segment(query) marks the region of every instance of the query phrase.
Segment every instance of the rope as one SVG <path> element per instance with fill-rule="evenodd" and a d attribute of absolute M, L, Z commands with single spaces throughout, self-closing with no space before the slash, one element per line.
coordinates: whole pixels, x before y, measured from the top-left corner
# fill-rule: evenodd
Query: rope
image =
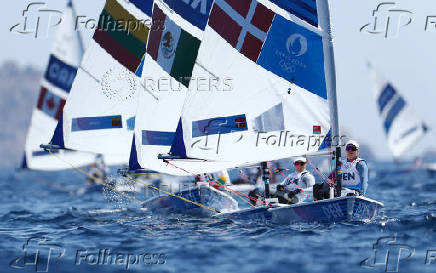
<path fill-rule="evenodd" d="M 268 206 L 270 205 L 264 201 L 247 195 L 241 192 L 236 191 L 229 188 L 224 185 L 219 184 L 213 181 L 203 177 L 199 175 L 197 175 L 173 164 L 168 161 L 165 160 L 163 161 L 173 167 L 183 171 L 186 172 L 186 173 L 198 178 L 201 180 L 207 181 L 213 185 L 224 188 L 225 189 L 228 191 L 233 193 L 242 197 L 245 197 L 257 203 L 258 201 L 262 203 L 263 205 Z M 250 205 L 254 207 L 256 207 L 251 204 Z"/>
<path fill-rule="evenodd" d="M 204 205 L 187 199 L 182 197 L 160 189 L 151 185 L 148 185 L 141 181 L 139 181 L 127 175 L 125 176 L 131 181 L 142 184 L 158 191 L 165 193 L 169 195 L 180 199 L 184 201 L 198 206 L 202 208 L 207 209 L 216 213 L 220 212 L 212 208 L 210 208 Z M 139 204 L 142 204 L 142 202 L 134 197 L 131 196 L 121 191 L 116 190 L 115 188 L 111 186 L 106 183 L 101 179 L 97 179 L 102 185 L 123 196 Z M 82 173 L 91 179 L 96 180 L 96 178 L 92 176 L 87 172 L 78 167 L 77 167 L 51 152 L 52 151 L 48 150 L 49 153 L 57 158 L 71 166 L 74 169 Z"/>
<path fill-rule="evenodd" d="M 306 157 L 309 164 L 309 166 L 310 164 L 312 168 L 315 169 L 316 172 L 320 175 L 322 179 L 328 183 L 330 183 L 330 179 L 327 178 L 329 177 L 327 177 L 320 171 L 318 167 L 317 167 L 312 163 L 308 157 Z"/>
<path fill-rule="evenodd" d="M 68 193 L 70 193 L 70 191 L 64 187 L 55 183 L 52 182 L 46 179 L 36 177 L 32 177 L 27 173 L 23 173 L 30 179 L 32 179 L 38 182 L 48 186 L 52 187 L 57 190 Z"/>
<path fill-rule="evenodd" d="M 142 202 L 134 197 L 131 196 L 123 192 L 117 190 L 113 187 L 110 185 L 106 183 L 101 179 L 98 179 L 100 184 L 108 188 L 113 191 L 118 193 L 123 196 L 139 204 L 142 204 Z M 69 165 L 74 169 L 85 175 L 91 179 L 95 181 L 97 179 L 96 178 L 92 176 L 87 172 L 78 167 L 75 167 L 74 165 L 60 157 L 53 153 L 52 153 L 50 149 L 47 149 L 48 152 L 53 156 L 57 158 L 65 163 Z"/>
<path fill-rule="evenodd" d="M 166 194 L 170 196 L 178 198 L 184 201 L 198 206 L 205 209 L 212 211 L 216 213 L 219 213 L 219 211 L 215 209 L 208 207 L 202 204 L 185 198 L 174 194 L 170 192 L 163 190 L 160 189 L 152 185 L 146 184 L 146 183 L 135 179 L 126 174 L 126 176 L 128 179 L 137 183 L 139 183 L 146 186 L 158 191 Z"/>

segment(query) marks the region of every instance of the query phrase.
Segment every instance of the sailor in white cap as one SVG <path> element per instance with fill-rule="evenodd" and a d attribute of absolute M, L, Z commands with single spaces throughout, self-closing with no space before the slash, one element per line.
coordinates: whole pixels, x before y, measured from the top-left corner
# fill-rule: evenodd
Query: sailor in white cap
<path fill-rule="evenodd" d="M 342 186 L 345 188 L 351 189 L 359 192 L 360 195 L 364 195 L 366 192 L 368 184 L 368 168 L 365 160 L 358 157 L 359 153 L 359 144 L 354 140 L 348 140 L 345 145 L 345 149 L 347 158 L 342 161 L 341 171 L 342 175 Z"/>
<path fill-rule="evenodd" d="M 315 178 L 310 172 L 306 170 L 306 166 L 307 160 L 305 157 L 298 157 L 293 160 L 295 171 L 286 177 L 277 187 L 277 194 L 280 203 L 286 203 L 293 204 L 301 202 L 305 200 L 307 196 L 303 191 L 311 187 L 315 184 Z"/>

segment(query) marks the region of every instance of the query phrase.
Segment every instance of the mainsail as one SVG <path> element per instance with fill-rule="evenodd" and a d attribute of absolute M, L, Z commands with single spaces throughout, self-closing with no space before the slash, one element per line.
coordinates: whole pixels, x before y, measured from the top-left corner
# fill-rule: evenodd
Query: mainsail
<path fill-rule="evenodd" d="M 54 170 L 58 169 L 71 168 L 68 162 L 77 166 L 86 165 L 90 163 L 94 160 L 94 156 L 87 153 L 67 151 L 60 151 L 56 154 L 64 160 L 59 160 L 40 148 L 40 144 L 49 142 L 58 121 L 61 117 L 63 108 L 66 100 L 68 96 L 80 62 L 83 55 L 83 46 L 79 33 L 74 30 L 75 18 L 73 6 L 70 0 L 61 18 L 61 22 L 55 35 L 49 59 L 48 65 L 41 83 L 41 87 L 36 107 L 33 111 L 25 147 L 25 154 L 22 167 L 26 168 L 44 170 Z"/>
<path fill-rule="evenodd" d="M 418 117 L 410 105 L 406 103 L 405 99 L 403 97 L 392 84 L 377 73 L 370 65 L 369 67 L 374 85 L 374 93 L 377 104 L 378 111 L 383 123 L 383 127 L 387 138 L 388 145 L 395 159 L 397 159 L 410 149 L 417 144 L 420 139 L 427 133 L 428 129 L 424 122 Z"/>
<path fill-rule="evenodd" d="M 183 107 L 179 127 L 183 133 L 176 135 L 173 146 L 174 155 L 215 161 L 232 162 L 236 165 L 252 162 L 261 162 L 305 154 L 318 151 L 330 129 L 329 104 L 327 100 L 323 39 L 327 38 L 326 30 L 318 26 L 317 2 L 312 0 L 285 1 L 247 0 L 232 1 L 228 0 L 216 0 L 212 5 L 190 81 L 195 83 L 197 88 L 188 92 Z M 204 91 L 200 85 L 207 86 Z"/>
<path fill-rule="evenodd" d="M 140 92 L 136 120 L 135 133 L 130 160 L 130 169 L 147 168 L 167 173 L 181 172 L 156 160 L 157 154 L 170 152 L 171 157 L 191 160 L 185 166 L 185 161 L 177 161 L 176 165 L 194 173 L 211 172 L 226 168 L 310 153 L 328 146 L 325 141 L 330 129 L 329 109 L 324 69 L 324 47 L 323 42 L 325 31 L 318 27 L 317 4 L 311 0 L 290 2 L 277 0 L 271 1 L 244 0 L 240 1 L 209 0 L 200 2 L 174 1 L 155 2 L 152 15 L 153 29 L 161 30 L 151 32 L 144 64 L 143 83 L 156 96 L 153 100 L 148 92 Z"/>
<path fill-rule="evenodd" d="M 145 56 L 142 80 L 144 84 L 145 92 L 140 92 L 138 100 L 135 128 L 135 135 L 133 141 L 129 166 L 131 170 L 146 168 L 150 170 L 176 175 L 188 175 L 192 173 L 215 172 L 231 167 L 233 163 L 228 162 L 178 161 L 177 166 L 189 171 L 175 168 L 158 159 L 159 154 L 168 154 L 174 141 L 179 123 L 183 105 L 187 94 L 192 84 L 189 80 L 196 60 L 203 35 L 203 30 L 213 1 L 206 1 L 202 4 L 192 6 L 188 3 L 165 1 L 163 3 L 155 2 L 153 7 L 152 22 L 152 30 L 147 47 L 147 52 Z"/>
<path fill-rule="evenodd" d="M 127 163 L 134 129 L 138 91 L 143 89 L 139 77 L 142 71 L 142 63 L 150 28 L 149 22 L 153 0 L 133 1 L 107 0 L 98 22 L 98 26 L 85 54 L 72 87 L 71 93 L 66 103 L 62 117 L 62 123 L 57 129 L 51 144 L 65 148 L 102 154 L 108 164 Z"/>

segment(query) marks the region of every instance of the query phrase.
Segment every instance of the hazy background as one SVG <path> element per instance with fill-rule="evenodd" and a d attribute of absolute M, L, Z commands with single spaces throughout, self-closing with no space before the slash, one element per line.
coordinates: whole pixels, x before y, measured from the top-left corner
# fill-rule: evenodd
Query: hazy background
<path fill-rule="evenodd" d="M 436 1 L 432 0 L 407 1 L 403 0 L 396 1 L 398 8 L 413 12 L 414 20 L 411 24 L 400 29 L 398 37 L 386 39 L 381 35 L 372 35 L 359 31 L 363 25 L 373 22 L 372 11 L 383 1 L 365 0 L 331 0 L 330 5 L 334 32 L 340 121 L 343 131 L 347 134 L 368 145 L 378 160 L 391 160 L 391 155 L 388 149 L 374 99 L 372 85 L 366 65 L 367 60 L 371 62 L 380 74 L 389 79 L 430 128 L 429 134 L 413 149 L 406 156 L 410 159 L 436 150 L 436 105 L 436 73 L 436 28 L 425 31 L 426 16 L 436 16 Z M 0 131 L 0 166 L 16 166 L 19 162 L 23 152 L 25 137 L 32 109 L 35 105 L 40 86 L 39 82 L 48 60 L 51 38 L 40 37 L 36 39 L 31 35 L 22 35 L 8 31 L 13 25 L 23 22 L 22 11 L 32 1 L 4 1 L 2 16 L 0 18 L 0 32 L 1 38 L 0 49 L 0 113 L 3 125 Z M 77 13 L 97 20 L 105 0 L 75 0 Z M 47 0 L 47 8 L 63 10 L 67 1 Z M 81 32 L 86 44 L 93 32 L 90 30 Z"/>

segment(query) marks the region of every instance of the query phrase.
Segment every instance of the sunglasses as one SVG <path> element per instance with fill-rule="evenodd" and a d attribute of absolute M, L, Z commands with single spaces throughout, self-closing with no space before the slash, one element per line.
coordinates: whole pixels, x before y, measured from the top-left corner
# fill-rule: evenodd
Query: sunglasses
<path fill-rule="evenodd" d="M 356 151 L 359 149 L 353 145 L 349 145 L 346 147 L 346 151 Z"/>
<path fill-rule="evenodd" d="M 307 163 L 299 161 L 297 162 L 295 162 L 294 165 L 296 166 L 301 165 L 299 166 L 303 166 Z"/>

